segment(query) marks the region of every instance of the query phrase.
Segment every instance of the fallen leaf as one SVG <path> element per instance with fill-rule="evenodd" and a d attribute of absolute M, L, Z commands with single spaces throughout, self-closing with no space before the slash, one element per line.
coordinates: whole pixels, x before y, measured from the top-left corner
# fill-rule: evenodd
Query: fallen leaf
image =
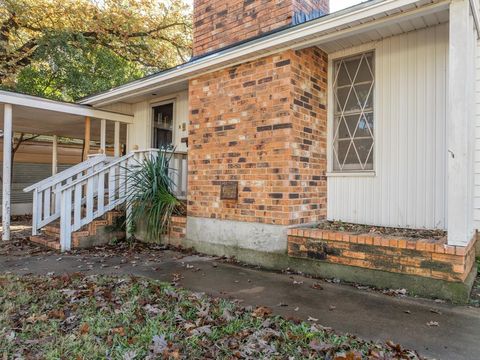
<path fill-rule="evenodd" d="M 314 283 L 314 284 L 310 286 L 313 289 L 319 290 L 323 290 L 324 289 L 320 283 Z"/>
<path fill-rule="evenodd" d="M 167 348 L 168 344 L 166 340 L 164 335 L 156 335 L 152 337 L 152 342 L 151 351 L 152 351 L 154 355 L 159 355 L 163 353 Z"/>
<path fill-rule="evenodd" d="M 426 325 L 430 327 L 438 327 L 439 325 L 439 323 L 435 321 L 431 321 L 426 324 Z"/>
<path fill-rule="evenodd" d="M 44 321 L 48 320 L 48 316 L 45 314 L 43 314 L 39 316 L 37 316 L 34 314 L 26 319 L 26 322 L 31 323 L 39 322 L 40 321 Z"/>
<path fill-rule="evenodd" d="M 206 325 L 204 326 L 199 327 L 195 329 L 194 329 L 191 331 L 192 335 L 197 335 L 197 336 L 205 334 L 206 335 L 210 335 L 211 333 L 211 325 Z"/>
<path fill-rule="evenodd" d="M 66 318 L 65 313 L 63 310 L 53 310 L 48 313 L 48 317 L 50 318 L 64 320 Z"/>
<path fill-rule="evenodd" d="M 137 355 L 136 351 L 132 350 L 127 352 L 126 352 L 123 357 L 123 360 L 134 360 Z"/>
<path fill-rule="evenodd" d="M 262 318 L 266 317 L 272 313 L 272 310 L 266 307 L 257 307 L 253 312 L 252 314 L 253 316 L 258 318 Z"/>
<path fill-rule="evenodd" d="M 223 311 L 222 318 L 228 322 L 232 321 L 234 318 L 228 309 L 224 309 Z"/>
<path fill-rule="evenodd" d="M 316 318 L 312 318 L 314 317 L 309 316 L 307 320 L 307 321 L 316 322 L 319 320 Z"/>
<path fill-rule="evenodd" d="M 83 335 L 87 334 L 89 331 L 89 325 L 87 323 L 83 323 L 80 327 L 80 334 Z"/>
<path fill-rule="evenodd" d="M 124 327 L 119 327 L 111 329 L 112 334 L 116 334 L 123 337 L 124 335 L 125 337 L 125 332 Z"/>
<path fill-rule="evenodd" d="M 332 349 L 335 347 L 331 344 L 328 344 L 323 342 L 319 342 L 315 340 L 312 340 L 309 345 L 311 349 L 312 349 L 319 352 L 327 352 Z"/>

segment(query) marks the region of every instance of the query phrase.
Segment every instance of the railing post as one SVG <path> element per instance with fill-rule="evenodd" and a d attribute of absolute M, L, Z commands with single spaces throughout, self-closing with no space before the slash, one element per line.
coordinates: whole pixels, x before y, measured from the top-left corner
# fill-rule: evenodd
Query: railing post
<path fill-rule="evenodd" d="M 61 250 L 62 252 L 71 250 L 71 209 L 72 193 L 71 189 L 67 189 L 61 192 L 61 205 L 60 228 L 60 238 Z"/>
<path fill-rule="evenodd" d="M 94 204 L 94 186 L 95 178 L 91 177 L 87 179 L 86 192 L 86 221 L 89 222 L 93 220 Z"/>
<path fill-rule="evenodd" d="M 39 229 L 41 224 L 43 220 L 43 196 L 44 192 L 43 190 L 41 191 L 37 191 L 37 200 L 35 209 L 34 207 L 34 212 L 36 213 L 37 225 L 37 229 Z"/>
<path fill-rule="evenodd" d="M 119 194 L 119 198 L 125 198 L 126 226 L 126 238 L 128 239 L 132 236 L 131 229 L 131 214 L 132 210 L 131 205 L 128 200 L 128 170 L 130 169 L 129 165 L 130 159 L 127 159 L 125 163 L 125 169 L 121 172 L 123 175 L 124 179 L 124 183 L 121 187 L 123 194 Z M 137 162 L 136 157 L 140 153 L 135 153 L 133 157 L 132 156 L 131 161 L 135 162 L 136 160 Z"/>
<path fill-rule="evenodd" d="M 181 188 L 182 190 L 182 194 L 186 199 L 188 192 L 188 155 L 183 155 L 182 160 L 182 175 L 183 173 L 182 180 L 182 184 Z"/>
<path fill-rule="evenodd" d="M 35 189 L 33 192 L 33 203 L 32 222 L 32 236 L 36 236 L 38 233 L 38 217 L 37 208 L 38 196 L 38 191 Z"/>

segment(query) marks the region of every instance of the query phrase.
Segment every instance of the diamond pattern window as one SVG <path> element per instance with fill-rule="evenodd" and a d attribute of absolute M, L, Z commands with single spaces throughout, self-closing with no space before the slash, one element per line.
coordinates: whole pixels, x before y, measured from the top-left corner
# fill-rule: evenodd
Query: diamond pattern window
<path fill-rule="evenodd" d="M 334 126 L 333 149 L 333 171 L 340 172 L 372 171 L 374 162 L 374 88 L 375 84 L 374 53 L 370 52 L 334 61 Z"/>

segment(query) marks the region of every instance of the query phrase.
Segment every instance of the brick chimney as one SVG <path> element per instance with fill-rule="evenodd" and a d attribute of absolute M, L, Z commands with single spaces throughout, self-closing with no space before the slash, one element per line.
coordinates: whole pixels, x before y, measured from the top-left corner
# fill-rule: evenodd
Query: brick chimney
<path fill-rule="evenodd" d="M 300 23 L 319 16 L 329 13 L 329 0 L 194 0 L 194 34 L 193 55 L 198 56 L 253 37 L 287 26 Z"/>

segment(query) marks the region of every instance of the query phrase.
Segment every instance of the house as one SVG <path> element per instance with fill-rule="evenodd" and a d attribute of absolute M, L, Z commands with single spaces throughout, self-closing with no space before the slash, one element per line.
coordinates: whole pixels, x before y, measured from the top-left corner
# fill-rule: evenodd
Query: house
<path fill-rule="evenodd" d="M 480 113 L 479 2 L 475 0 L 372 0 L 330 15 L 328 0 L 236 1 L 195 0 L 194 15 L 194 57 L 186 64 L 83 99 L 80 103 L 98 111 L 120 112 L 128 116 L 126 145 L 131 154 L 105 166 L 96 181 L 81 178 L 60 190 L 69 217 L 83 193 L 76 198 L 74 187 L 98 187 L 99 211 L 94 212 L 94 200 L 85 200 L 92 213 L 82 220 L 80 211 L 63 225 L 62 247 L 68 249 L 70 233 L 112 207 L 102 203 L 107 182 L 114 189 L 113 178 L 105 179 L 118 163 L 172 142 L 182 155 L 176 164 L 180 192 L 186 193 L 187 218 L 174 220 L 176 239 L 166 240 L 217 255 L 234 255 L 241 261 L 278 269 L 288 267 L 311 274 L 386 287 L 407 288 L 414 293 L 465 301 L 477 272 L 474 265 L 476 232 L 480 227 L 480 172 L 478 155 L 480 150 Z M 446 236 L 415 238 L 318 227 L 325 219 L 373 226 L 446 231 Z M 122 202 L 112 194 L 112 206 Z"/>

